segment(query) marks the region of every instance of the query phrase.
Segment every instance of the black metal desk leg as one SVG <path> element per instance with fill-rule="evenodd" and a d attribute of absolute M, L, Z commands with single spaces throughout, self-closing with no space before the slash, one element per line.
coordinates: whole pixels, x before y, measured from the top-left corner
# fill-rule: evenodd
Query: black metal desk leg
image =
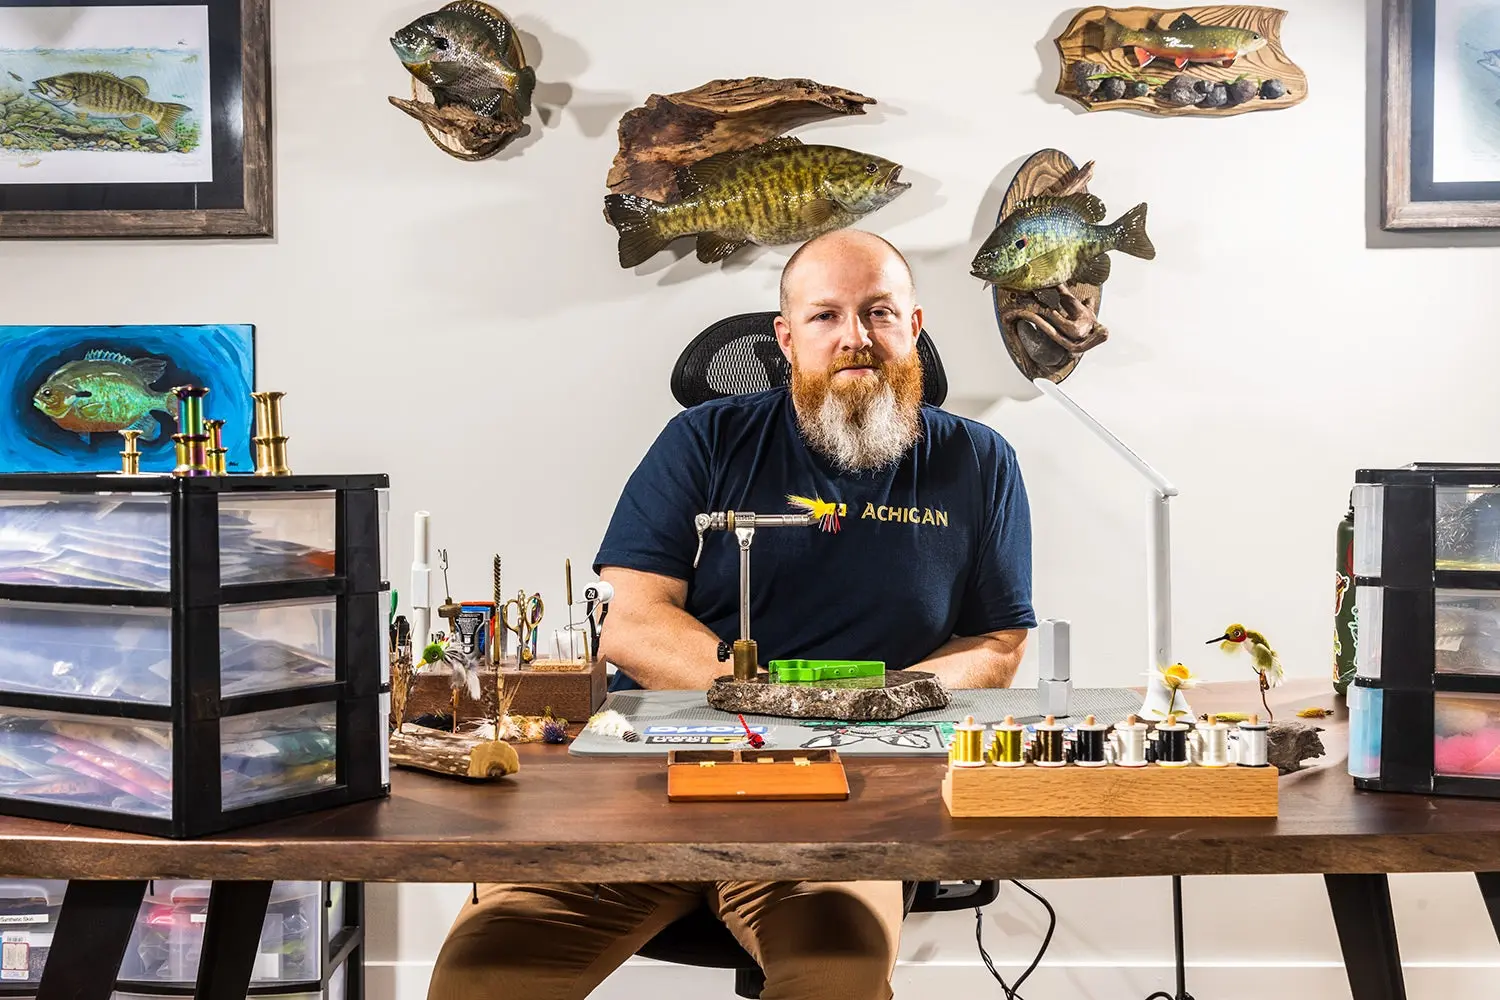
<path fill-rule="evenodd" d="M 69 880 L 50 951 L 37 992 L 37 1000 L 110 1000 L 147 886 L 147 881 L 109 881 Z"/>
<path fill-rule="evenodd" d="M 1383 874 L 1335 875 L 1325 874 L 1325 884 L 1334 917 L 1353 1000 L 1406 1000 L 1387 876 Z"/>
<path fill-rule="evenodd" d="M 250 881 L 213 881 L 211 890 L 195 994 L 196 1000 L 246 1000 L 272 887 L 272 882 Z"/>

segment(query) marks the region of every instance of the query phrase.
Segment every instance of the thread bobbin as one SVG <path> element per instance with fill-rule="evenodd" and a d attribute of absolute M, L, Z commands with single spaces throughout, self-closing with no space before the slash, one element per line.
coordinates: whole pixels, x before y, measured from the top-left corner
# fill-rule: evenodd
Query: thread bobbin
<path fill-rule="evenodd" d="M 1247 721 L 1238 723 L 1239 735 L 1239 748 L 1238 765 L 1244 767 L 1269 767 L 1268 752 L 1268 725 L 1259 721 L 1257 715 L 1252 714 Z"/>
<path fill-rule="evenodd" d="M 1025 765 L 1025 727 L 1015 722 L 1014 716 L 1006 716 L 1003 722 L 995 726 L 990 755 L 991 762 L 1000 767 L 1019 767 Z"/>
<path fill-rule="evenodd" d="M 1134 715 L 1129 715 L 1125 722 L 1116 725 L 1114 734 L 1115 764 L 1124 767 L 1144 767 L 1148 762 L 1146 751 L 1147 726 Z"/>
<path fill-rule="evenodd" d="M 984 730 L 982 725 L 976 724 L 972 716 L 966 716 L 964 722 L 955 726 L 953 739 L 950 745 L 950 761 L 953 766 L 966 767 L 977 767 L 985 765 L 983 740 Z"/>
<path fill-rule="evenodd" d="M 1035 725 L 1035 741 L 1033 751 L 1033 761 L 1036 765 L 1044 767 L 1060 767 L 1066 764 L 1065 726 L 1056 722 L 1055 717 L 1048 715 L 1045 722 Z"/>

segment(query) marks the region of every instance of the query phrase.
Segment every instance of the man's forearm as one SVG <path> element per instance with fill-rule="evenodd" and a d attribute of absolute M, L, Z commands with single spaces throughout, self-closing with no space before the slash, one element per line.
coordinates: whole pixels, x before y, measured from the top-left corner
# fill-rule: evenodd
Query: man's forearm
<path fill-rule="evenodd" d="M 933 673 L 950 689 L 992 688 L 1007 687 L 1011 684 L 1025 649 L 1027 630 L 1016 629 L 976 636 L 952 638 L 926 659 L 914 665 L 912 669 Z"/>
<path fill-rule="evenodd" d="M 612 606 L 600 638 L 600 656 L 621 669 L 643 687 L 652 689 L 707 690 L 718 676 L 728 672 L 728 665 L 717 662 L 718 637 L 683 609 L 657 604 L 646 613 L 633 613 Z"/>

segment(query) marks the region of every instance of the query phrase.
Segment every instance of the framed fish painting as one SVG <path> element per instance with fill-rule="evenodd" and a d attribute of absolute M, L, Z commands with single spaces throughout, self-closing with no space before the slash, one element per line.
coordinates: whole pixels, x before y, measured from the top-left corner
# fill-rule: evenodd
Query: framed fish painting
<path fill-rule="evenodd" d="M 183 385 L 207 386 L 204 417 L 225 420 L 223 432 L 229 473 L 254 472 L 250 438 L 253 432 L 254 328 L 248 325 L 142 326 L 0 326 L 0 473 L 119 471 L 123 440 L 119 432 L 131 428 L 142 432 L 138 440 L 142 472 L 170 472 L 176 463 L 172 435 L 178 432 L 177 400 L 170 389 Z"/>
<path fill-rule="evenodd" d="M 1382 227 L 1386 230 L 1500 228 L 1500 0 L 1385 0 L 1386 49 L 1383 79 L 1383 128 L 1384 134 Z"/>
<path fill-rule="evenodd" d="M 270 115 L 269 0 L 0 0 L 0 238 L 270 236 L 273 230 Z"/>

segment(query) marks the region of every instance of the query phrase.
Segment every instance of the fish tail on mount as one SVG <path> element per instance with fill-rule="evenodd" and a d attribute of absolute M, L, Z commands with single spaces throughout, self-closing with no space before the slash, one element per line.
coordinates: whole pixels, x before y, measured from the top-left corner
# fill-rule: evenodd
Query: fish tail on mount
<path fill-rule="evenodd" d="M 515 97 L 518 113 L 523 117 L 529 116 L 532 109 L 532 97 L 536 82 L 535 70 L 528 66 L 523 68 L 517 73 Z"/>
<path fill-rule="evenodd" d="M 1107 13 L 1100 22 L 1101 36 L 1101 50 L 1107 51 L 1119 48 L 1132 46 L 1139 38 L 1139 33 L 1125 26 Z"/>
<path fill-rule="evenodd" d="M 1112 227 L 1116 233 L 1116 249 L 1142 259 L 1150 260 L 1155 258 L 1156 250 L 1146 231 L 1147 203 L 1142 203 L 1133 208 L 1118 220 Z"/>
<path fill-rule="evenodd" d="M 636 195 L 615 193 L 605 197 L 606 218 L 619 232 L 619 260 L 622 268 L 632 268 L 644 262 L 668 246 L 672 237 L 661 234 L 657 219 L 664 206 L 660 203 Z"/>

